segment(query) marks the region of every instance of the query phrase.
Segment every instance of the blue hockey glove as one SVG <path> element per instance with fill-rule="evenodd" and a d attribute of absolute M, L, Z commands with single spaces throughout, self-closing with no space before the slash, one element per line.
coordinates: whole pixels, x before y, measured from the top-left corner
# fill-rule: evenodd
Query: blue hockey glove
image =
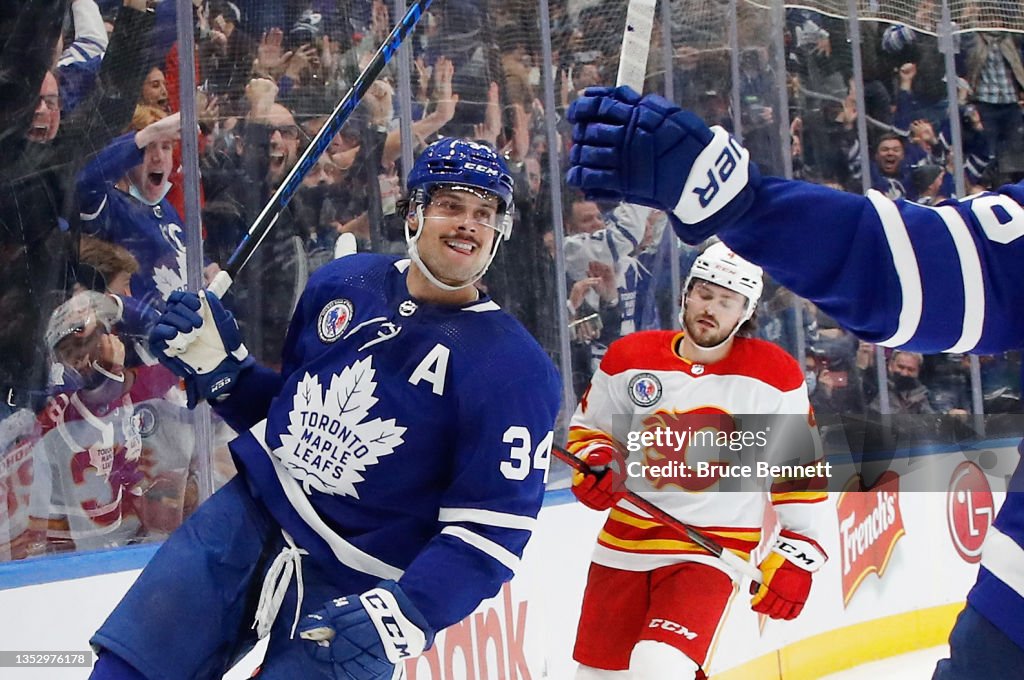
<path fill-rule="evenodd" d="M 231 313 L 225 309 L 216 295 L 207 291 L 199 293 L 176 291 L 169 296 L 166 310 L 150 332 L 150 351 L 169 369 L 184 380 L 189 408 L 194 408 L 202 399 L 213 400 L 228 394 L 242 370 L 256 362 L 242 342 L 237 323 Z"/>
<path fill-rule="evenodd" d="M 158 320 L 159 316 L 159 311 L 145 302 L 136 298 L 123 296 L 114 296 L 123 309 L 119 320 L 118 329 L 122 335 L 140 338 L 145 336 Z"/>
<path fill-rule="evenodd" d="M 308 647 L 318 661 L 332 664 L 345 674 L 338 676 L 358 680 L 391 680 L 395 665 L 423 653 L 433 642 L 434 632 L 395 581 L 383 581 L 374 589 L 327 602 L 323 608 L 303 618 L 298 628 L 301 638 L 317 643 Z"/>
<path fill-rule="evenodd" d="M 689 244 L 697 244 L 740 217 L 750 206 L 760 179 L 758 169 L 749 159 L 749 153 L 721 127 L 710 128 L 695 115 L 656 95 L 640 96 L 630 88 L 623 86 L 615 88 L 587 88 L 582 96 L 573 103 L 566 116 L 574 125 L 567 182 L 582 189 L 589 198 L 619 200 L 657 208 L 667 212 L 678 236 Z"/>

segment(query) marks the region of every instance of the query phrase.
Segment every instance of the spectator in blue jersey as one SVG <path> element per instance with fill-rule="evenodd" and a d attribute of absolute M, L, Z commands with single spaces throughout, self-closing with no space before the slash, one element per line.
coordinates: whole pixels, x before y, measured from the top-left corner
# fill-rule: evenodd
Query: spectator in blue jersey
<path fill-rule="evenodd" d="M 566 235 L 581 234 L 591 234 L 605 227 L 605 221 L 599 206 L 593 201 L 576 198 L 570 205 L 566 222 Z"/>
<path fill-rule="evenodd" d="M 936 205 L 949 197 L 943 194 L 947 176 L 941 165 L 924 163 L 912 168 L 910 172 L 912 198 L 908 196 L 910 200 L 922 205 Z"/>
<path fill-rule="evenodd" d="M 62 115 L 69 115 L 94 86 L 109 40 L 100 11 L 94 0 L 72 0 L 71 7 L 74 29 L 74 41 L 64 49 L 58 62 L 57 73 L 60 86 Z"/>
<path fill-rule="evenodd" d="M 476 287 L 513 225 L 512 180 L 505 162 L 485 145 L 445 137 L 429 146 L 417 159 L 407 181 L 410 197 L 402 203 L 409 258 L 358 253 L 330 262 L 313 275 L 298 304 L 286 339 L 281 372 L 254 364 L 233 319 L 213 293 L 175 293 L 150 338 L 162 362 L 184 379 L 190 405 L 205 399 L 241 436 L 229 444 L 239 475 L 214 494 L 167 541 L 92 640 L 100 651 L 92 680 L 220 677 L 260 638 L 271 635 L 260 680 L 307 678 L 391 679 L 398 665 L 430 648 L 436 632 L 463 619 L 513 575 L 540 509 L 561 389 L 555 366 L 523 328 Z"/>
<path fill-rule="evenodd" d="M 4 3 L 0 11 L 0 73 L 4 74 L 0 104 L 0 252 L 4 263 L 0 268 L 0 314 L 7 322 L 0 335 L 0 419 L 20 408 L 38 408 L 46 397 L 48 368 L 42 340 L 50 313 L 64 300 L 72 284 L 77 216 L 72 203 L 74 178 L 87 157 L 104 146 L 130 123 L 136 92 L 143 76 L 132 62 L 152 23 L 143 0 L 125 0 L 94 87 L 69 116 L 61 118 L 58 82 L 51 69 L 68 2 L 64 0 L 39 0 L 35 2 Z"/>
<path fill-rule="evenodd" d="M 181 218 L 166 196 L 171 187 L 170 180 L 174 142 L 180 137 L 180 113 L 164 117 L 154 109 L 146 109 L 149 118 L 157 118 L 136 132 L 123 135 L 98 154 L 80 173 L 77 185 L 83 230 L 123 246 L 139 261 L 139 271 L 132 275 L 131 290 L 138 299 L 158 306 L 172 291 L 184 289 L 184 231 Z"/>
<path fill-rule="evenodd" d="M 876 141 L 874 156 L 870 167 L 872 188 L 883 193 L 887 197 L 893 200 L 907 196 L 909 180 L 908 168 L 905 162 L 906 153 L 902 139 L 896 133 L 885 133 Z"/>
<path fill-rule="evenodd" d="M 628 88 L 591 88 L 567 114 L 574 127 L 568 182 L 601 199 L 622 199 L 667 210 L 678 237 L 693 244 L 715 233 L 741 256 L 753 261 L 794 292 L 808 298 L 845 327 L 873 343 L 923 352 L 943 351 L 988 354 L 1024 347 L 1024 184 L 1012 184 L 958 201 L 947 201 L 941 210 L 888 198 L 875 190 L 861 197 L 802 182 L 761 176 L 744 149 L 723 130 L 706 126 L 699 118 L 656 95 L 640 96 Z M 1001 677 L 1024 664 L 1024 463 L 1009 480 L 1005 501 L 984 540 L 978 578 L 950 636 L 950 658 L 939 662 L 932 680 L 967 680 Z"/>

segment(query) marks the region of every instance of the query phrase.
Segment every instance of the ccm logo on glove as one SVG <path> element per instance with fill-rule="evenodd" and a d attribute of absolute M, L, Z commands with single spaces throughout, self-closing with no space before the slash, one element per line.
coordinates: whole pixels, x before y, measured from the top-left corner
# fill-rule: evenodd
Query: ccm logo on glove
<path fill-rule="evenodd" d="M 784 529 L 768 554 L 760 565 L 762 585 L 752 584 L 754 595 L 751 604 L 753 610 L 775 619 L 789 620 L 799 615 L 807 601 L 814 573 L 826 562 L 827 556 L 817 543 L 808 537 Z"/>
<path fill-rule="evenodd" d="M 809 541 L 792 539 L 781 536 L 773 547 L 773 551 L 778 552 L 791 562 L 812 573 L 818 570 L 825 563 L 825 557 L 822 551 Z"/>
<path fill-rule="evenodd" d="M 394 596 L 386 590 L 378 588 L 362 594 L 360 599 L 380 637 L 388 659 L 393 663 L 397 663 L 405 659 L 422 654 L 427 644 L 425 636 L 419 628 L 405 617 Z"/>

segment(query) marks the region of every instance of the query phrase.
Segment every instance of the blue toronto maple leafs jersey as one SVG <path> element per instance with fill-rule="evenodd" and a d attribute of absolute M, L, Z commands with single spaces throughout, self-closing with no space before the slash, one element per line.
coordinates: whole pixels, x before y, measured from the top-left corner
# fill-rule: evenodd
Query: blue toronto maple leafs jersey
<path fill-rule="evenodd" d="M 172 204 L 164 197 L 156 205 L 149 205 L 116 188 L 114 184 L 143 161 L 144 151 L 136 146 L 134 132 L 118 138 L 94 157 L 82 170 L 77 181 L 83 231 L 125 247 L 138 260 L 140 269 L 131 276 L 132 297 L 159 307 L 171 292 L 185 288 L 185 255 L 183 222 Z"/>
<path fill-rule="evenodd" d="M 1024 347 L 1024 184 L 1011 185 L 965 199 L 929 206 L 890 200 L 873 190 L 864 198 L 807 184 L 767 178 L 760 187 L 752 209 L 719 236 L 739 254 L 763 266 L 766 272 L 801 296 L 808 297 L 839 322 L 873 343 L 922 351 L 995 353 Z M 1010 491 L 985 541 L 978 580 L 967 601 L 1019 645 L 1024 646 L 1024 464 L 1020 464 L 1010 482 Z M 808 209 L 821 218 L 808 220 Z"/>
<path fill-rule="evenodd" d="M 339 596 L 371 587 L 380 579 L 395 578 L 435 630 L 458 622 L 513 575 L 541 504 L 561 391 L 555 366 L 523 327 L 488 298 L 461 307 L 421 304 L 412 299 L 404 282 L 409 260 L 367 254 L 344 257 L 316 271 L 300 299 L 287 336 L 280 375 L 261 367 L 247 371 L 218 412 L 236 428 L 252 428 L 230 444 L 239 469 L 256 495 L 308 556 L 337 576 Z"/>

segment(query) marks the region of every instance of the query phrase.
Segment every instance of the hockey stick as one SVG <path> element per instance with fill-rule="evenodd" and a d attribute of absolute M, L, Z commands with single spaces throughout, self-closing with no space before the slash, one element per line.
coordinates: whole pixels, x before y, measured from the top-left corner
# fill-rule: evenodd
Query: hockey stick
<path fill-rule="evenodd" d="M 617 85 L 627 85 L 637 92 L 643 94 L 651 36 L 657 0 L 629 0 L 620 56 L 619 68 L 616 80 Z"/>
<path fill-rule="evenodd" d="M 654 519 L 678 533 L 689 541 L 698 545 L 709 553 L 721 560 L 728 566 L 757 584 L 763 583 L 760 570 L 749 562 L 743 559 L 694 527 L 679 520 L 636 493 L 628 490 L 624 490 L 626 500 L 648 514 Z M 553 446 L 552 451 L 555 456 L 576 471 L 592 475 L 595 471 L 582 460 L 561 447 Z"/>
<path fill-rule="evenodd" d="M 299 158 L 255 220 L 225 265 L 205 289 L 221 299 L 232 284 L 234 279 L 271 230 L 310 170 L 351 115 L 384 67 L 389 63 L 405 39 L 434 0 L 415 0 L 400 22 L 396 25 Z M 198 313 L 203 322 L 201 328 L 177 336 L 167 341 L 167 354 L 172 357 L 179 356 L 186 351 L 191 351 L 190 364 L 200 375 L 215 369 L 227 357 L 209 306 L 200 292 L 200 308 Z M 350 250 L 350 242 L 346 241 L 342 250 Z"/>
<path fill-rule="evenodd" d="M 268 234 L 310 170 L 345 123 L 382 70 L 391 60 L 405 39 L 434 0 L 415 0 L 378 49 L 371 60 L 333 111 L 324 125 L 311 141 L 279 187 L 267 203 L 222 269 L 206 289 L 220 297 L 226 293 L 233 280 Z"/>

